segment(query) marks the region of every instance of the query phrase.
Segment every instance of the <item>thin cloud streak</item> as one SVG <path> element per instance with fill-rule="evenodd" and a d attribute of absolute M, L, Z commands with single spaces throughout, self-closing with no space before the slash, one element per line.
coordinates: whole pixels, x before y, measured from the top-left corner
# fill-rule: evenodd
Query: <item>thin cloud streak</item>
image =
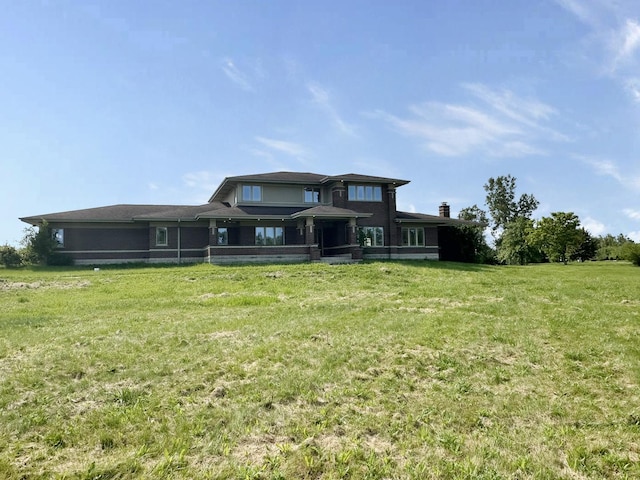
<path fill-rule="evenodd" d="M 594 169 L 597 174 L 604 176 L 608 176 L 614 179 L 623 186 L 632 190 L 640 192 L 640 176 L 631 174 L 623 174 L 617 164 L 610 160 L 606 159 L 598 159 L 582 156 L 575 156 L 579 159 L 590 165 Z"/>
<path fill-rule="evenodd" d="M 357 136 L 355 127 L 344 121 L 330 101 L 330 96 L 328 91 L 316 83 L 310 83 L 307 87 L 312 97 L 312 101 L 326 114 L 339 131 L 346 135 L 355 137 Z"/>
<path fill-rule="evenodd" d="M 246 91 L 253 92 L 255 91 L 254 88 L 249 81 L 246 75 L 239 70 L 231 59 L 226 58 L 221 68 L 227 77 L 236 85 Z"/>
<path fill-rule="evenodd" d="M 491 157 L 518 157 L 546 154 L 545 150 L 535 145 L 539 140 L 568 141 L 567 136 L 542 124 L 558 113 L 554 108 L 537 100 L 520 98 L 509 90 L 494 90 L 482 84 L 462 84 L 463 88 L 486 105 L 482 108 L 475 106 L 429 102 L 411 105 L 408 111 L 413 115 L 405 118 L 379 110 L 368 116 L 384 120 L 402 134 L 420 139 L 428 150 L 443 156 L 460 156 L 472 153 L 482 153 Z"/>
<path fill-rule="evenodd" d="M 286 141 L 278 140 L 258 136 L 254 139 L 263 145 L 273 150 L 292 156 L 297 157 L 301 157 L 306 155 L 306 151 L 304 147 L 295 143 Z"/>

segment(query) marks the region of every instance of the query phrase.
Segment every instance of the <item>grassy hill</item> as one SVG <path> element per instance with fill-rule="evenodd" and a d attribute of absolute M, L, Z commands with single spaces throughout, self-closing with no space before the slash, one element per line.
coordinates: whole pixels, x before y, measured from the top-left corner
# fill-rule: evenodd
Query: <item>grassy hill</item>
<path fill-rule="evenodd" d="M 448 478 L 640 478 L 640 269 L 624 263 L 493 267 L 438 263 L 389 263 L 349 265 L 198 266 L 138 268 L 0 270 L 0 478 L 108 479 L 113 478 L 320 478 L 325 479 Z"/>

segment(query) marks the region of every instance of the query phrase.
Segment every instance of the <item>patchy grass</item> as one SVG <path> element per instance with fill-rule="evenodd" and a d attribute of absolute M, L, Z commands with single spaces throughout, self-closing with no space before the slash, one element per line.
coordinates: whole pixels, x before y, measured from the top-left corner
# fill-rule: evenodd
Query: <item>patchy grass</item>
<path fill-rule="evenodd" d="M 637 269 L 627 264 L 542 265 L 525 267 L 490 267 L 440 263 L 382 262 L 356 265 L 198 266 L 162 268 L 133 268 L 0 270 L 0 478 L 106 479 L 111 478 L 319 478 L 328 479 L 519 478 L 640 478 L 640 283 Z"/>

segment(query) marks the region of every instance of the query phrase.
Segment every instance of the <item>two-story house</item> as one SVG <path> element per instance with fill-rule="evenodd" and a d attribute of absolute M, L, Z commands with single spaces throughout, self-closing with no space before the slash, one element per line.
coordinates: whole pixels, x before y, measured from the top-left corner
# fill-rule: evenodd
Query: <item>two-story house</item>
<path fill-rule="evenodd" d="M 470 224 L 450 217 L 448 205 L 442 203 L 438 216 L 398 211 L 396 207 L 396 189 L 410 182 L 404 180 L 355 174 L 329 176 L 311 173 L 278 172 L 225 178 L 206 204 L 195 206 L 161 205 L 117 205 L 26 217 L 20 220 L 35 226 L 47 222 L 58 242 L 60 253 L 71 256 L 76 264 L 90 264 L 136 262 L 199 262 L 222 263 L 247 262 L 290 262 L 330 260 L 391 259 L 439 259 L 439 227 Z"/>

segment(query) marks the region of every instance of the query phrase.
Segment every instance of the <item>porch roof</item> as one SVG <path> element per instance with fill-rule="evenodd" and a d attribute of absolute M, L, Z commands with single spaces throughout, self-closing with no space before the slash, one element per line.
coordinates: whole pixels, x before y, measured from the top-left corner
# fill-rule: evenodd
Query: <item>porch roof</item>
<path fill-rule="evenodd" d="M 370 217 L 374 214 L 370 213 L 357 212 L 349 209 L 340 208 L 326 205 L 320 205 L 302 210 L 291 215 L 292 218 L 304 218 L 315 217 L 333 219 L 356 218 L 365 218 Z"/>
<path fill-rule="evenodd" d="M 425 224 L 445 226 L 482 226 L 483 224 L 477 222 L 452 218 L 426 214 L 397 211 L 395 219 L 396 223 L 419 224 Z"/>

